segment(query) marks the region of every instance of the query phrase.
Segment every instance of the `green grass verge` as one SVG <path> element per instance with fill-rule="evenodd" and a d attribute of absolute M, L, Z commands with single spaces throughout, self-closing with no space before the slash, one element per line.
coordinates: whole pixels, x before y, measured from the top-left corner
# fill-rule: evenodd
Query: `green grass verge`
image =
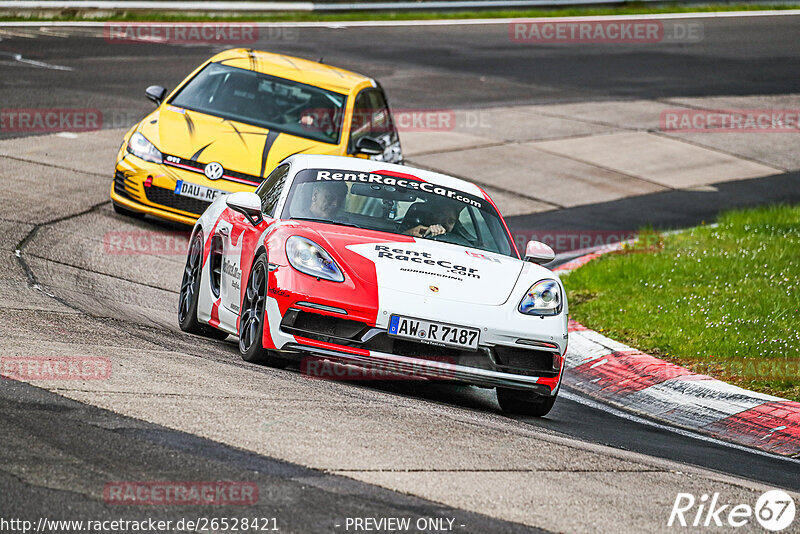
<path fill-rule="evenodd" d="M 648 353 L 746 388 L 800 401 L 800 206 L 780 205 L 728 213 L 721 216 L 717 227 L 702 226 L 677 234 L 664 236 L 658 246 L 645 250 L 641 247 L 602 256 L 565 277 L 571 316 L 584 325 Z"/>
<path fill-rule="evenodd" d="M 70 21 L 87 20 L 102 21 L 169 22 L 205 22 L 209 21 L 262 22 L 314 21 L 327 22 L 369 20 L 418 20 L 441 19 L 509 18 L 562 17 L 602 15 L 627 15 L 696 12 L 747 11 L 800 9 L 800 3 L 776 5 L 744 4 L 683 5 L 673 4 L 657 6 L 642 5 L 633 2 L 619 7 L 577 7 L 561 9 L 542 9 L 432 12 L 426 11 L 413 11 L 393 12 L 373 11 L 334 13 L 286 12 L 270 14 L 249 14 L 211 13 L 200 16 L 169 12 L 122 12 L 106 15 L 89 11 L 76 11 L 62 10 L 59 15 L 34 14 L 30 16 L 13 16 L 5 14 L 0 15 L 0 21 L 28 21 L 37 20 Z"/>

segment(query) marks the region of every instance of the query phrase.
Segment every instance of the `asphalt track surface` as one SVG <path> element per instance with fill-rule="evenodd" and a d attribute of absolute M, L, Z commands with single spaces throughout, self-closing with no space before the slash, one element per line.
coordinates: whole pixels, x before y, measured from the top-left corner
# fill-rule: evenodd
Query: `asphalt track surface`
<path fill-rule="evenodd" d="M 94 481 L 101 488 L 110 475 L 116 480 L 245 480 L 259 485 L 261 501 L 256 506 L 248 506 L 247 517 L 276 518 L 280 530 L 295 532 L 317 532 L 329 530 L 334 517 L 373 515 L 380 517 L 410 517 L 413 521 L 427 517 L 448 517 L 479 532 L 538 532 L 530 528 L 447 507 L 366 484 L 250 453 L 194 436 L 139 421 L 67 399 L 20 382 L 6 381 L 0 391 L 0 407 L 4 436 L 2 440 L 3 461 L 35 469 L 50 465 L 50 477 L 70 476 L 65 471 L 82 469 L 82 483 L 88 486 Z M 4 489 L 0 503 L 0 517 L 13 517 L 37 523 L 42 515 L 50 520 L 84 518 L 111 520 L 120 518 L 119 511 L 98 499 L 87 499 L 79 492 L 58 491 L 45 485 L 28 485 L 0 469 L 0 486 Z M 208 510 L 201 506 L 186 506 L 177 511 L 168 506 L 148 507 L 124 511 L 126 520 L 173 520 L 209 516 Z M 222 506 L 214 508 L 213 517 L 239 517 L 241 506 Z M 70 469 L 51 464 L 54 449 L 70 456 Z M 66 424 L 71 432 L 63 432 Z"/>
<path fill-rule="evenodd" d="M 622 45 L 532 46 L 511 43 L 505 26 L 301 29 L 255 46 L 306 57 L 325 56 L 325 61 L 370 74 L 381 80 L 395 106 L 448 106 L 459 107 L 615 99 L 716 95 L 800 93 L 800 27 L 795 16 L 705 20 L 702 45 L 656 45 L 646 48 Z M 41 477 L 72 477 L 87 483 L 91 478 L 190 479 L 194 480 L 249 479 L 271 488 L 264 512 L 284 518 L 290 531 L 315 531 L 328 526 L 331 517 L 366 515 L 456 516 L 476 531 L 526 531 L 530 528 L 444 507 L 438 504 L 240 450 L 69 400 L 29 385 L 4 381 L 0 390 L 2 464 L 28 465 L 47 470 Z M 156 83 L 171 87 L 217 48 L 209 46 L 109 45 L 85 30 L 60 30 L 58 36 L 2 36 L 0 51 L 0 79 L 4 108 L 89 107 L 118 112 L 119 120 L 131 122 L 152 108 L 142 95 L 142 87 Z M 581 440 L 663 458 L 793 490 L 800 490 L 800 469 L 796 463 L 679 434 L 641 420 L 622 418 L 567 391 L 545 420 L 518 418 L 520 423 Z M 800 201 L 796 173 L 721 185 L 722 200 L 710 205 L 700 193 L 678 191 L 513 218 L 520 224 L 563 228 L 628 229 L 651 223 L 659 227 L 679 227 L 711 220 L 722 209 L 778 200 Z M 80 510 L 97 519 L 112 514 L 101 502 L 36 485 L 0 469 L 0 516 L 41 517 L 43 509 L 53 518 Z M 474 388 L 411 384 L 353 384 L 352 388 L 366 388 L 410 399 L 423 399 L 480 411 L 497 411 L 491 393 Z M 69 73 L 19 64 L 10 54 L 76 69 Z M 148 509 L 140 515 L 174 517 L 176 511 Z M 291 508 L 300 492 L 305 503 L 301 514 Z M 136 331 L 137 325 L 119 323 L 121 331 Z M 66 302 L 80 310 L 81 302 Z"/>
<path fill-rule="evenodd" d="M 800 92 L 800 28 L 795 17 L 763 17 L 698 19 L 693 23 L 703 25 L 701 43 L 595 44 L 529 44 L 510 41 L 508 25 L 362 27 L 346 28 L 261 28 L 259 42 L 248 46 L 315 59 L 376 77 L 385 88 L 394 107 L 472 107 L 618 99 L 658 99 L 683 96 L 766 95 Z M 91 107 L 108 111 L 112 118 L 105 127 L 118 127 L 133 122 L 153 108 L 143 97 L 143 88 L 154 83 L 172 88 L 212 53 L 233 46 L 181 45 L 105 42 L 102 28 L 50 28 L 44 36 L 34 28 L 10 28 L 0 42 L 0 66 L 2 70 L 3 106 L 7 108 L 46 107 Z M 68 73 L 30 66 L 13 59 L 13 54 L 48 64 L 76 68 Z M 674 24 L 692 24 L 691 18 Z M 34 34 L 35 38 L 15 37 Z"/>

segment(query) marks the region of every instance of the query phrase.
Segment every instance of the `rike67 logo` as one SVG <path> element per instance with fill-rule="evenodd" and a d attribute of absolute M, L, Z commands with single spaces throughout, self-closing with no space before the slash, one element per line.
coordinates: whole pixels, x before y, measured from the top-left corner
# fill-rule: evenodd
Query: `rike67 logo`
<path fill-rule="evenodd" d="M 760 526 L 769 531 L 776 532 L 783 531 L 793 524 L 796 512 L 795 503 L 790 495 L 780 490 L 770 490 L 760 496 L 753 507 L 747 504 L 726 503 L 719 493 L 704 494 L 698 498 L 689 493 L 678 493 L 667 524 L 668 527 L 690 527 L 694 530 L 698 527 L 742 527 L 755 520 Z"/>

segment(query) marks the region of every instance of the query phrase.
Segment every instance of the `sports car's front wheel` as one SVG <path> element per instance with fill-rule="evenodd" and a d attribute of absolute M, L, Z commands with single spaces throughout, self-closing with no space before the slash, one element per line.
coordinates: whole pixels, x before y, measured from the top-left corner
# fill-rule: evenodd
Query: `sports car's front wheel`
<path fill-rule="evenodd" d="M 179 325 L 182 330 L 189 333 L 219 340 L 227 338 L 228 334 L 207 325 L 201 324 L 197 318 L 197 309 L 202 273 L 203 241 L 202 232 L 197 232 L 191 242 L 179 294 L 178 319 Z"/>
<path fill-rule="evenodd" d="M 504 412 L 516 414 L 541 417 L 547 415 L 552 408 L 556 400 L 557 396 L 543 396 L 532 392 L 503 388 L 498 387 L 496 392 L 499 405 Z"/>
<path fill-rule="evenodd" d="M 261 254 L 253 264 L 240 311 L 239 330 L 239 347 L 243 360 L 252 363 L 262 363 L 274 367 L 284 367 L 288 362 L 276 356 L 274 352 L 263 347 L 264 326 L 267 319 L 266 309 L 268 274 L 268 264 L 266 254 Z"/>

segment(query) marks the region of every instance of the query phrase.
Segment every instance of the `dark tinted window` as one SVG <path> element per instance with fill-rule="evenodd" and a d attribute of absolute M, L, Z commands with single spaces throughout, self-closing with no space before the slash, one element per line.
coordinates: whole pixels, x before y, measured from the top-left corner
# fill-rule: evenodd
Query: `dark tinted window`
<path fill-rule="evenodd" d="M 289 164 L 284 164 L 278 166 L 259 187 L 256 192 L 261 199 L 262 212 L 267 216 L 273 217 L 275 208 L 279 199 L 284 184 L 289 171 Z"/>
<path fill-rule="evenodd" d="M 347 96 L 297 82 L 212 62 L 199 73 L 170 101 L 172 105 L 236 121 L 328 143 L 338 143 L 340 135 Z"/>
<path fill-rule="evenodd" d="M 356 143 L 361 137 L 368 136 L 380 142 L 386 147 L 396 140 L 397 135 L 387 103 L 382 91 L 375 89 L 368 89 L 361 92 L 357 97 L 354 106 L 353 117 L 351 125 L 349 150 L 354 153 Z"/>

